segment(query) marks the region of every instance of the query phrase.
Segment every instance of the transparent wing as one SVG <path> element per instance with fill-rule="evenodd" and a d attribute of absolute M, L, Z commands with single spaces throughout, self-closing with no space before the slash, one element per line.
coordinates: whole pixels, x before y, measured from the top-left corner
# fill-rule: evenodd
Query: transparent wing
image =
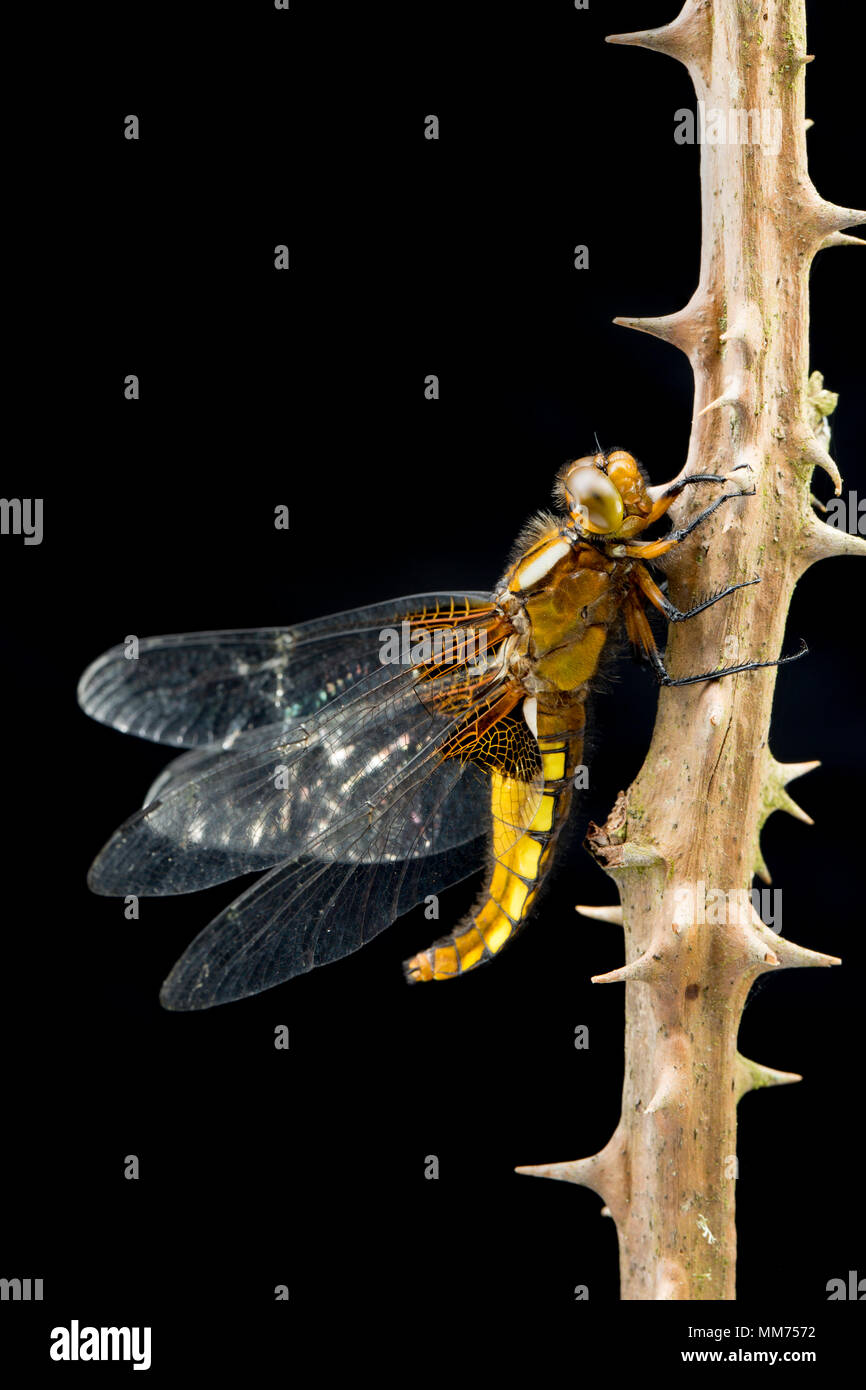
<path fill-rule="evenodd" d="M 521 717 L 499 718 L 497 700 L 505 679 L 501 661 L 471 678 L 465 665 L 456 665 L 434 680 L 418 668 L 380 667 L 288 736 L 269 727 L 239 736 L 230 752 L 199 750 L 175 761 L 163 776 L 157 799 L 125 823 L 110 840 L 91 868 L 90 887 L 99 894 L 162 895 L 193 891 L 303 856 L 350 861 L 384 850 L 377 840 L 372 850 L 360 832 L 399 804 L 407 806 L 401 843 L 391 834 L 386 850 L 394 859 L 430 855 L 475 838 L 490 821 L 490 801 L 485 777 L 464 781 L 461 796 L 453 798 L 446 818 L 436 810 L 452 768 L 476 764 L 486 772 L 497 767 L 540 787 L 538 748 Z M 525 821 L 523 804 L 516 802 L 515 823 L 498 828 L 503 842 L 517 838 Z"/>
<path fill-rule="evenodd" d="M 215 749 L 208 747 L 188 751 L 175 758 L 162 770 L 148 790 L 142 802 L 144 808 L 195 778 L 220 765 L 227 766 L 232 753 L 221 748 Z"/>
<path fill-rule="evenodd" d="M 78 701 L 88 716 L 120 730 L 161 743 L 192 748 L 217 744 L 229 748 L 240 734 L 268 725 L 290 728 L 345 692 L 379 664 L 379 634 L 383 628 L 399 628 L 405 620 L 412 626 L 441 625 L 491 613 L 489 594 L 454 594 L 421 594 L 340 613 L 292 627 L 186 634 L 143 639 L 134 647 L 118 645 L 94 661 L 79 680 Z"/>
<path fill-rule="evenodd" d="M 466 876 L 482 863 L 491 825 L 490 773 L 495 758 L 511 770 L 499 780 L 498 815 L 493 824 L 492 843 L 498 852 L 526 828 L 538 810 L 543 782 L 530 748 L 535 744 L 524 722 L 507 715 L 488 726 L 495 737 L 478 736 L 473 750 L 481 761 L 442 755 L 465 746 L 466 719 L 448 719 L 419 755 L 391 776 L 377 796 L 339 817 L 308 843 L 300 861 L 276 866 L 217 917 L 191 945 L 165 982 L 161 998 L 167 1009 L 199 1009 L 254 994 L 359 949 L 417 902 Z M 174 883 L 176 865 L 185 861 L 175 853 L 158 861 L 158 892 L 166 875 Z M 476 733 L 483 723 L 483 710 L 496 712 L 495 693 L 470 711 Z M 148 882 L 158 860 L 152 857 L 144 865 L 144 882 Z M 182 801 L 192 783 L 181 783 L 175 793 Z M 231 752 L 221 756 L 232 764 L 246 755 Z"/>
<path fill-rule="evenodd" d="M 323 864 L 320 859 L 276 868 L 251 887 L 206 927 L 176 964 L 161 990 L 161 1003 L 170 1010 L 202 1009 L 250 996 L 357 950 L 418 902 L 466 876 L 482 865 L 487 837 L 482 836 L 447 853 L 418 858 L 347 864 Z M 376 836 L 404 841 L 400 820 L 406 811 L 394 808 L 377 826 Z M 444 788 L 438 812 L 447 818 L 449 794 Z M 459 776 L 459 765 L 454 764 L 451 775 Z"/>

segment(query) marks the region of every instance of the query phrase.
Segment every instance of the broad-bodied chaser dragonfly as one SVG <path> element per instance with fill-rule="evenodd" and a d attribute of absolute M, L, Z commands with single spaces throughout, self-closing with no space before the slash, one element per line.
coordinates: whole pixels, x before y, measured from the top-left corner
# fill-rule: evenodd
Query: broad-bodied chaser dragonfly
<path fill-rule="evenodd" d="M 449 980 L 493 958 L 526 922 L 552 861 L 582 756 L 587 692 L 610 632 L 619 619 L 664 686 L 686 684 L 780 663 L 749 662 L 673 679 L 656 648 L 645 607 L 647 601 L 673 621 L 689 618 L 744 586 L 736 583 L 684 613 L 675 608 L 648 569 L 740 490 L 725 492 L 684 527 L 651 541 L 637 539 L 687 486 L 725 483 L 722 477 L 704 473 L 652 488 L 632 454 L 617 448 L 568 462 L 553 491 L 561 511 L 537 515 L 526 527 L 495 592 L 414 596 L 290 627 L 166 636 L 114 648 L 93 663 L 79 682 L 79 703 L 92 718 L 143 738 L 188 749 L 159 776 L 141 809 L 115 833 L 91 867 L 89 886 L 102 895 L 165 895 L 196 891 L 254 871 L 267 871 L 201 932 L 166 979 L 160 999 L 169 1010 L 197 1009 L 249 996 L 355 951 L 415 905 L 489 862 L 482 896 L 456 929 L 405 964 L 409 981 Z"/>

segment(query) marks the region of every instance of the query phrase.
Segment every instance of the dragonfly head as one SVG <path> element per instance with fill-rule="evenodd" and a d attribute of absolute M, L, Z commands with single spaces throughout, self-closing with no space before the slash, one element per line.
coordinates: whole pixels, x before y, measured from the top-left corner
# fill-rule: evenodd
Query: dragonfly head
<path fill-rule="evenodd" d="M 567 463 L 558 476 L 555 489 L 555 496 L 568 510 L 578 530 L 586 534 L 616 538 L 635 534 L 642 526 L 652 507 L 640 466 L 631 454 L 620 448 L 576 459 Z"/>

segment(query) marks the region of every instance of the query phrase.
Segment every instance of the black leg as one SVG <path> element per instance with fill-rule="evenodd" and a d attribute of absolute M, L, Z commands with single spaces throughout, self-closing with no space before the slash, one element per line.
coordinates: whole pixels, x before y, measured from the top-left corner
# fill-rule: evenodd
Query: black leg
<path fill-rule="evenodd" d="M 684 611 L 679 610 L 663 595 L 660 605 L 669 621 L 674 622 L 682 622 L 698 614 L 739 589 L 759 583 L 760 579 L 756 578 L 749 581 L 744 581 L 722 589 L 694 607 Z"/>
<path fill-rule="evenodd" d="M 631 557 L 653 561 L 666 554 L 688 536 L 721 506 L 725 501 L 755 495 L 755 487 L 746 491 L 739 491 L 729 494 L 724 494 L 698 514 L 688 526 L 667 533 L 655 541 L 644 541 L 636 540 L 630 543 L 624 553 Z M 726 481 L 725 479 L 707 475 L 695 475 L 695 477 L 684 481 Z"/>
<path fill-rule="evenodd" d="M 698 474 L 689 476 L 673 483 L 660 495 L 665 498 L 678 496 L 686 486 L 697 483 L 714 482 L 722 482 L 726 481 L 726 477 L 719 475 L 702 475 Z"/>
<path fill-rule="evenodd" d="M 688 526 L 669 532 L 663 537 L 664 541 L 678 544 L 690 534 L 722 505 L 727 500 L 755 495 L 756 489 L 752 487 L 749 491 L 723 495 L 698 514 Z"/>
<path fill-rule="evenodd" d="M 799 659 L 808 652 L 807 644 L 801 639 L 801 649 L 796 653 L 772 661 L 750 662 L 722 668 L 711 672 L 679 678 L 674 678 L 669 675 L 658 652 L 653 649 L 649 654 L 656 675 L 660 685 L 667 687 L 680 686 L 709 681 L 741 672 L 777 666 Z"/>

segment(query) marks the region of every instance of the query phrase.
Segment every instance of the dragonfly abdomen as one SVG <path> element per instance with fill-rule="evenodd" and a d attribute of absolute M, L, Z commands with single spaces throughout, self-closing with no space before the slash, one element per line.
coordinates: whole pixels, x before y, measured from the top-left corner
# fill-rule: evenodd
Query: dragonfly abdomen
<path fill-rule="evenodd" d="M 453 978 L 491 959 L 512 939 L 528 917 L 540 886 L 551 865 L 557 839 L 570 809 L 575 771 L 582 759 L 585 708 L 581 692 L 567 703 L 555 696 L 556 709 L 548 713 L 541 708 L 544 697 L 539 697 L 536 714 L 538 747 L 543 779 L 530 801 L 517 795 L 514 780 L 498 772 L 491 778 L 491 807 L 493 827 L 489 878 L 480 899 L 454 931 L 405 963 L 405 974 L 410 983 Z"/>

